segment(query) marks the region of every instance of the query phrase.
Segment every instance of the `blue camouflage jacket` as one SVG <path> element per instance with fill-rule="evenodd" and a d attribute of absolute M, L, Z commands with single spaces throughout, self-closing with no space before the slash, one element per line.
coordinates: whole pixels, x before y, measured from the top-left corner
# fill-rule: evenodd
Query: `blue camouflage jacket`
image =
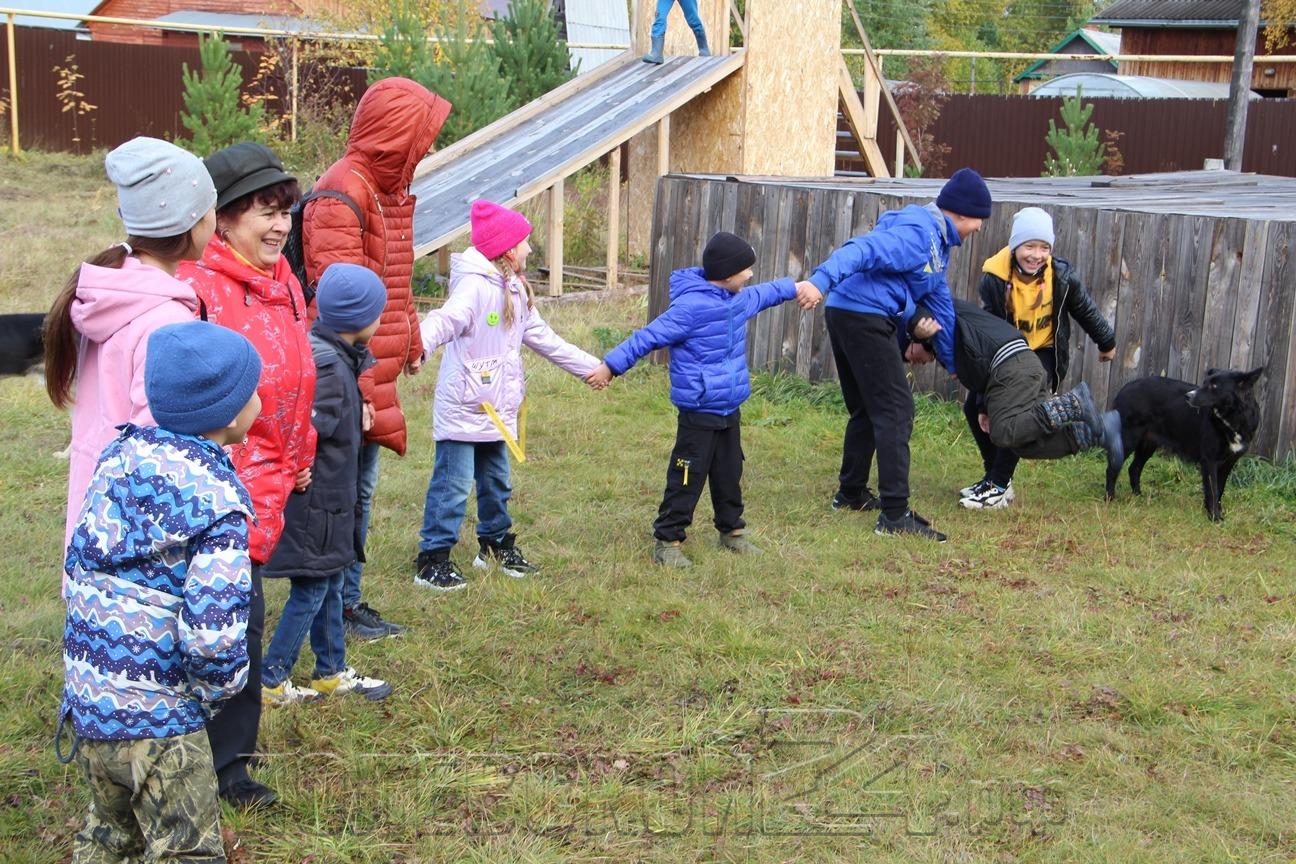
<path fill-rule="evenodd" d="M 240 692 L 246 680 L 248 659 L 246 629 L 251 593 L 248 523 L 255 511 L 223 448 L 205 438 L 125 424 L 100 457 L 66 554 L 64 591 L 67 607 L 63 652 L 65 676 L 61 714 L 69 714 L 77 736 L 94 740 L 137 739 L 172 737 L 204 729 L 212 704 Z"/>

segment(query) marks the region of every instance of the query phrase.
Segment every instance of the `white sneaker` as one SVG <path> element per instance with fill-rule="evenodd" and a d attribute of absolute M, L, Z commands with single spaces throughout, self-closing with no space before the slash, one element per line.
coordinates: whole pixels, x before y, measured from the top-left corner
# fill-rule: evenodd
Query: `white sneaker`
<path fill-rule="evenodd" d="M 276 706 L 315 701 L 322 698 L 322 694 L 314 689 L 295 686 L 290 680 L 286 680 L 279 685 L 274 687 L 262 686 L 262 701 L 264 705 Z"/>
<path fill-rule="evenodd" d="M 959 490 L 959 495 L 960 499 L 967 498 L 971 496 L 986 483 L 989 481 L 985 478 Z"/>
<path fill-rule="evenodd" d="M 988 480 L 984 480 L 972 488 L 970 495 L 963 497 L 960 501 L 960 505 L 967 509 L 1001 509 L 1007 507 L 1012 500 L 1011 483 L 1006 487 L 1001 487 Z"/>
<path fill-rule="evenodd" d="M 338 695 L 353 692 L 371 701 L 381 701 L 391 694 L 393 688 L 389 683 L 379 679 L 360 676 L 352 667 L 348 667 L 341 672 L 332 676 L 311 680 L 311 687 L 323 696 Z"/>

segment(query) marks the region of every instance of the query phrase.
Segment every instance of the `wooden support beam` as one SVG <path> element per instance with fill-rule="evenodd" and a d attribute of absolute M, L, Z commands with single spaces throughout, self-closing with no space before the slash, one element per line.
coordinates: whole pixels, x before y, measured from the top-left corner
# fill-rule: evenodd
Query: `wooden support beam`
<path fill-rule="evenodd" d="M 904 176 L 905 143 L 904 137 L 897 128 L 895 146 L 895 167 L 894 176 L 898 178 Z"/>
<path fill-rule="evenodd" d="M 11 140 L 11 150 L 15 156 L 21 152 L 19 137 L 18 93 L 16 63 L 15 32 L 15 14 L 11 12 L 7 16 L 6 34 L 7 40 L 9 89 L 9 98 L 8 111 L 10 118 Z"/>
<path fill-rule="evenodd" d="M 874 122 L 872 126 L 868 125 L 865 118 L 865 109 L 854 86 L 844 60 L 839 57 L 839 95 L 843 108 L 843 112 L 871 176 L 878 177 L 890 177 L 885 158 L 876 140 L 876 112 L 873 118 Z"/>
<path fill-rule="evenodd" d="M 564 179 L 556 180 L 550 190 L 548 225 L 548 242 L 549 290 L 550 297 L 562 295 L 563 275 L 563 232 L 564 222 L 563 215 L 565 198 L 564 191 Z"/>
<path fill-rule="evenodd" d="M 657 166 L 656 173 L 658 177 L 668 174 L 670 169 L 670 114 L 665 114 L 657 124 L 658 135 L 657 142 Z"/>
<path fill-rule="evenodd" d="M 291 51 L 291 74 L 290 83 L 291 115 L 290 140 L 296 142 L 298 138 L 299 113 L 298 109 L 299 103 L 298 93 L 299 89 L 299 61 L 298 40 L 294 39 L 290 41 Z"/>
<path fill-rule="evenodd" d="M 869 72 L 876 77 L 881 86 L 881 94 L 904 139 L 914 165 L 920 172 L 922 167 L 916 147 L 912 140 L 892 94 L 886 86 L 879 57 L 873 52 L 870 41 L 858 13 L 854 0 L 847 0 L 855 27 L 860 38 L 867 64 L 866 80 Z"/>
<path fill-rule="evenodd" d="M 743 41 L 744 48 L 747 43 L 747 29 L 746 22 L 743 18 L 739 16 L 737 9 L 732 0 L 728 0 L 728 10 L 729 14 L 726 18 L 726 22 L 731 19 L 738 28 L 741 37 Z"/>
<path fill-rule="evenodd" d="M 448 246 L 443 246 L 436 251 L 437 259 L 437 271 L 439 275 L 448 277 L 450 266 L 450 251 Z"/>
<path fill-rule="evenodd" d="M 607 268 L 607 287 L 614 290 L 617 286 L 618 278 L 620 225 L 621 147 L 617 147 L 609 155 L 609 169 L 607 199 L 608 227 L 606 264 Z"/>

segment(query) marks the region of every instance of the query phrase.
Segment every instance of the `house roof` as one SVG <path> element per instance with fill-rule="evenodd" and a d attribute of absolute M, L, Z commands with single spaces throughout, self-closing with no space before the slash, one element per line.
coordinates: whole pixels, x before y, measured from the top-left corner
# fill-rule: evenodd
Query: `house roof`
<path fill-rule="evenodd" d="M 1093 53 L 1099 55 L 1120 53 L 1120 35 L 1082 28 L 1065 35 L 1048 53 L 1057 54 Z M 1051 60 L 1038 60 L 1021 73 L 1014 77 L 1014 82 L 1047 77 L 1047 73 L 1040 70 Z M 1093 61 L 1108 65 L 1113 72 L 1117 71 L 1117 64 L 1113 61 Z"/>
<path fill-rule="evenodd" d="M 319 22 L 308 19 L 277 15 L 220 13 L 184 10 L 157 17 L 152 20 L 169 25 L 166 29 L 174 31 L 185 31 L 193 26 L 227 28 L 252 28 L 278 30 L 300 33 L 319 32 L 322 28 Z"/>
<path fill-rule="evenodd" d="M 23 0 L 15 5 L 21 8 L 35 12 L 53 12 L 80 15 L 90 14 L 97 4 L 97 0 Z M 42 18 L 34 16 L 15 16 L 15 25 L 52 29 L 71 30 L 80 28 L 82 24 L 77 20 Z"/>
<path fill-rule="evenodd" d="M 1116 0 L 1091 19 L 1091 23 L 1113 26 L 1174 27 L 1236 27 L 1245 9 L 1246 0 Z"/>

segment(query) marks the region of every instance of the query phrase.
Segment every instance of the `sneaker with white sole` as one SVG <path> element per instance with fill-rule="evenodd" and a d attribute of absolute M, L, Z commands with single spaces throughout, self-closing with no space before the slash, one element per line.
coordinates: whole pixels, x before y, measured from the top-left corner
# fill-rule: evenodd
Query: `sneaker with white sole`
<path fill-rule="evenodd" d="M 263 705 L 278 706 L 316 701 L 322 698 L 322 693 L 312 688 L 305 688 L 296 686 L 289 679 L 273 687 L 262 685 L 262 701 Z"/>
<path fill-rule="evenodd" d="M 311 688 L 323 696 L 338 695 L 349 693 L 355 693 L 371 701 L 380 701 L 388 697 L 393 691 L 392 685 L 379 679 L 360 676 L 351 666 L 336 675 L 311 680 Z"/>
<path fill-rule="evenodd" d="M 539 573 L 539 568 L 527 560 L 520 549 L 516 545 L 516 534 L 509 533 L 497 541 L 479 537 L 479 552 L 473 562 L 473 567 L 479 569 L 488 569 L 494 565 L 498 565 L 501 571 L 514 578 L 521 578 Z"/>
<path fill-rule="evenodd" d="M 972 488 L 971 493 L 960 500 L 960 505 L 967 509 L 1001 509 L 1007 507 L 1011 502 L 1010 486 L 1000 486 L 989 480 L 983 480 Z"/>
<path fill-rule="evenodd" d="M 963 499 L 971 497 L 977 491 L 983 488 L 983 484 L 988 484 L 992 482 L 986 477 L 969 486 L 963 488 L 959 490 L 959 498 Z M 1011 478 L 1005 487 L 1006 491 L 1006 498 L 1009 503 L 1015 500 L 1015 491 L 1012 484 Z"/>
<path fill-rule="evenodd" d="M 419 551 L 415 564 L 414 584 L 418 586 L 444 592 L 459 590 L 468 586 L 456 564 L 450 559 L 448 550 L 430 551 Z"/>

